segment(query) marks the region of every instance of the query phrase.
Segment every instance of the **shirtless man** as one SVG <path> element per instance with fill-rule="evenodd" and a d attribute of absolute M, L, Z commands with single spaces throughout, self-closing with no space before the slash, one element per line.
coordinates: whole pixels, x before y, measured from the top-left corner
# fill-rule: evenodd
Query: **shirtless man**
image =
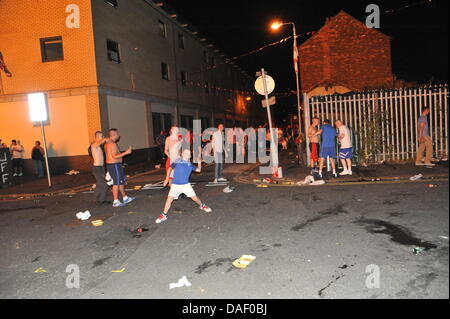
<path fill-rule="evenodd" d="M 315 168 L 319 160 L 320 144 L 319 146 L 320 138 L 319 127 L 320 123 L 320 119 L 316 117 L 314 119 L 313 117 L 312 125 L 309 127 L 308 132 L 308 136 L 310 140 L 310 149 L 311 153 L 310 164 L 311 168 Z"/>
<path fill-rule="evenodd" d="M 179 131 L 177 126 L 172 126 L 169 137 L 166 138 L 165 146 L 165 150 L 164 151 L 167 158 L 166 163 L 166 172 L 168 172 L 172 164 L 181 157 L 180 155 L 182 143 L 182 136 L 180 139 L 180 136 Z M 173 176 L 170 176 L 169 179 L 170 183 L 169 183 L 171 186 L 171 181 L 173 180 Z"/>
<path fill-rule="evenodd" d="M 90 146 L 91 153 L 93 160 L 93 167 L 92 171 L 94 176 L 96 180 L 95 197 L 97 205 L 111 204 L 112 203 L 105 200 L 108 188 L 105 178 L 104 157 L 104 152 L 103 147 L 107 139 L 104 137 L 102 132 L 98 131 L 95 134 L 95 138 L 94 142 Z"/>
<path fill-rule="evenodd" d="M 124 187 L 125 179 L 124 172 L 122 164 L 124 157 L 132 153 L 131 145 L 125 152 L 120 153 L 117 143 L 119 141 L 120 137 L 119 133 L 117 129 L 109 129 L 109 138 L 106 143 L 105 147 L 107 170 L 113 180 L 113 188 L 112 186 L 114 200 L 113 207 L 122 207 L 131 202 L 136 198 L 126 196 Z M 123 203 L 118 200 L 119 190 L 122 196 Z"/>

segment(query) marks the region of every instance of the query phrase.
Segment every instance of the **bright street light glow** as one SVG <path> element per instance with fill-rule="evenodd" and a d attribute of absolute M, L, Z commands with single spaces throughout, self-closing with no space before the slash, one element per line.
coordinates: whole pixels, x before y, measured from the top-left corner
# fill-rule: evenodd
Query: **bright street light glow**
<path fill-rule="evenodd" d="M 28 94 L 28 100 L 30 120 L 33 122 L 44 122 L 48 120 L 47 105 L 47 97 L 45 93 L 31 93 L 33 94 Z"/>
<path fill-rule="evenodd" d="M 273 24 L 272 22 L 271 28 L 272 30 L 276 30 L 280 29 L 283 24 L 280 22 L 274 22 Z"/>

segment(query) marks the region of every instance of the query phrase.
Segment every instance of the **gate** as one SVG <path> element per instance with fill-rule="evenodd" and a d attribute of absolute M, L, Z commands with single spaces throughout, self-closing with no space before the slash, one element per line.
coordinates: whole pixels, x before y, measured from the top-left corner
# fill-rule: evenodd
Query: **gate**
<path fill-rule="evenodd" d="M 448 84 L 423 87 L 381 90 L 362 92 L 354 92 L 343 95 L 333 95 L 309 97 L 304 94 L 305 108 L 305 127 L 306 133 L 311 124 L 312 118 L 317 117 L 322 120 L 327 119 L 332 121 L 341 120 L 353 133 L 354 152 L 359 162 L 378 162 L 388 160 L 406 161 L 415 159 L 418 142 L 418 126 L 417 122 L 423 107 L 429 107 L 431 112 L 429 117 L 430 133 L 432 135 L 435 158 L 448 158 Z M 307 137 L 307 147 L 309 159 L 309 138 Z"/>

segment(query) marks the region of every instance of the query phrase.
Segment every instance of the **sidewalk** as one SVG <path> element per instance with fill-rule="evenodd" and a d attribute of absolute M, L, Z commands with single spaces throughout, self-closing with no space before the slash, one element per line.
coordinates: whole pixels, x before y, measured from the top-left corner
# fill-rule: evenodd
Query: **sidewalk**
<path fill-rule="evenodd" d="M 438 163 L 435 168 L 430 169 L 423 166 L 416 166 L 412 163 L 404 164 L 392 164 L 388 163 L 376 165 L 372 165 L 368 167 L 353 167 L 353 176 L 344 176 L 336 178 L 327 179 L 325 174 L 326 183 L 331 184 L 366 182 L 401 181 L 408 181 L 411 177 L 419 174 L 423 174 L 423 180 L 442 179 L 448 179 L 449 173 L 448 161 Z M 283 177 L 279 182 L 288 183 L 296 183 L 304 179 L 306 176 L 311 175 L 311 168 L 303 167 L 298 166 L 294 154 L 290 151 L 281 151 L 279 154 L 281 167 L 283 172 Z M 242 182 L 260 184 L 255 181 L 272 176 L 258 174 L 260 169 L 256 168 L 238 177 Z M 325 166 L 324 172 L 327 170 Z M 337 170 L 338 174 L 341 170 Z"/>
<path fill-rule="evenodd" d="M 95 182 L 95 178 L 91 172 L 81 172 L 77 175 L 58 175 L 52 176 L 52 188 L 48 188 L 48 182 L 47 178 L 39 178 L 32 176 L 15 177 L 13 186 L 5 188 L 0 188 L 0 200 L 22 197 L 37 197 L 54 195 L 64 193 L 69 193 L 71 192 L 89 190 Z M 138 164 L 126 166 L 124 169 L 127 176 L 131 179 L 138 176 L 141 174 L 150 174 L 159 171 L 159 169 L 155 169 L 155 163 L 146 162 Z"/>

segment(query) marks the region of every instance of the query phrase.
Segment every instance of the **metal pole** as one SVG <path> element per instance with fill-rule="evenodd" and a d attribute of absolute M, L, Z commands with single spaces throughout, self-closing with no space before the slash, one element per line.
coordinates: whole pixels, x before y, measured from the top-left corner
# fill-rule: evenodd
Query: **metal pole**
<path fill-rule="evenodd" d="M 41 122 L 41 126 L 42 136 L 44 147 L 44 151 L 46 167 L 48 182 L 49 188 L 52 188 L 52 185 L 50 173 L 48 161 L 48 156 L 46 142 L 44 126 L 42 120 Z"/>
<path fill-rule="evenodd" d="M 274 156 L 274 148 L 276 147 L 273 135 L 273 130 L 271 113 L 267 87 L 266 78 L 266 73 L 264 69 L 262 67 L 261 71 L 263 79 L 263 87 L 265 95 L 265 100 L 266 98 L 268 116 L 269 124 L 270 135 L 271 147 L 271 156 L 273 156 L 273 162 L 276 168 L 277 166 L 278 168 L 278 161 Z"/>
<path fill-rule="evenodd" d="M 297 64 L 295 67 L 296 78 L 297 96 L 298 113 L 299 121 L 299 136 L 301 133 L 302 124 L 301 117 L 301 100 L 300 93 L 301 95 L 300 89 L 299 70 L 299 63 L 298 59 L 296 62 Z M 292 22 L 293 27 L 294 45 L 294 50 L 298 50 L 297 43 L 296 37 L 297 39 L 297 37 L 295 24 L 293 23 Z M 299 60 L 299 55 L 298 58 Z"/>

